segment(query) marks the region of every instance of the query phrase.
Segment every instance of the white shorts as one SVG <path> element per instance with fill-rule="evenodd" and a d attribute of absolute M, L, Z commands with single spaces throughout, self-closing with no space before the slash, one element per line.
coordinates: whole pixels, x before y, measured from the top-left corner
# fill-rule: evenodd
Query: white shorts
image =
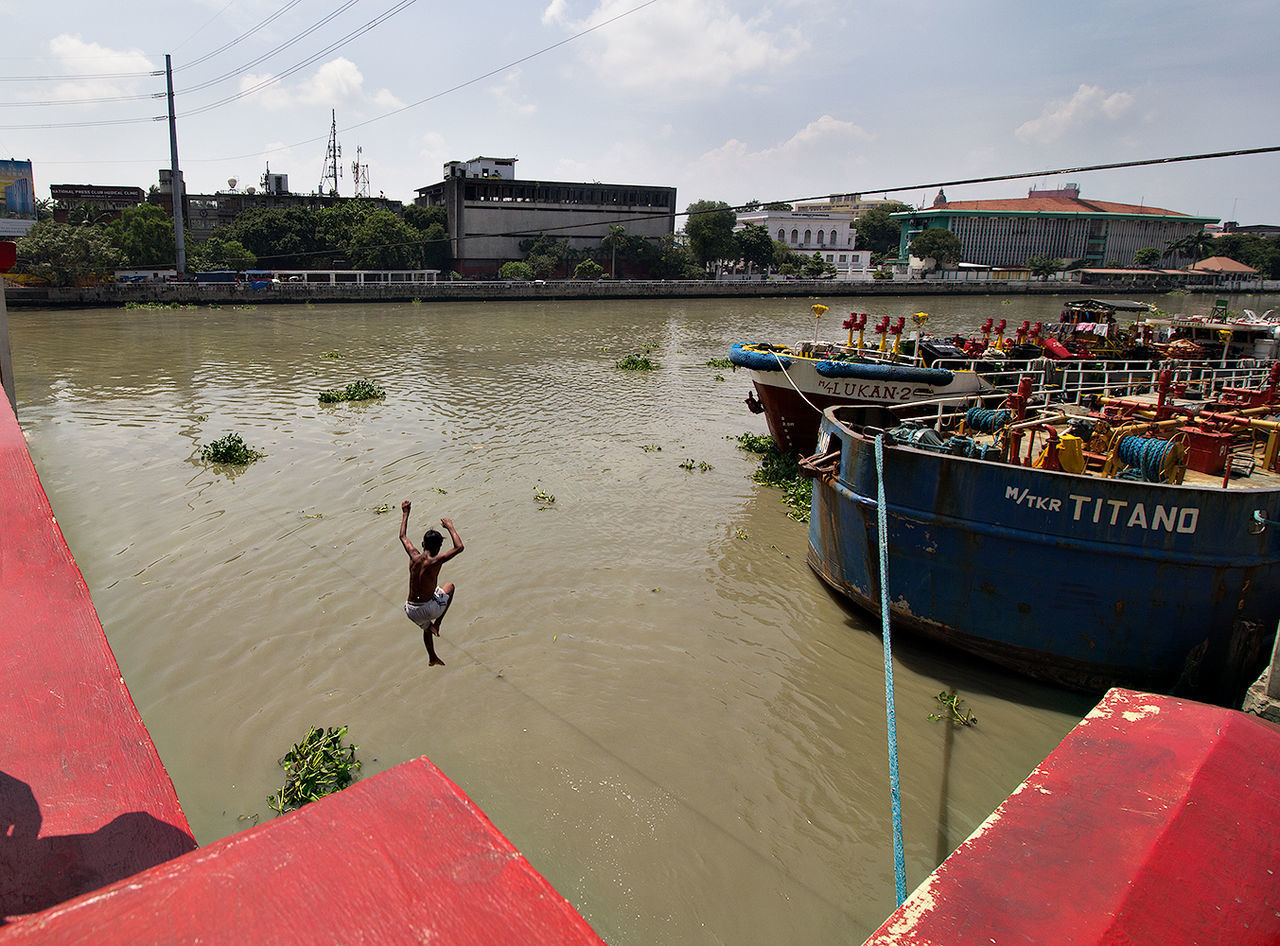
<path fill-rule="evenodd" d="M 407 601 L 405 605 L 405 612 L 408 618 L 424 630 L 437 621 L 443 614 L 450 601 L 449 596 L 438 586 L 433 596 L 425 602 Z"/>

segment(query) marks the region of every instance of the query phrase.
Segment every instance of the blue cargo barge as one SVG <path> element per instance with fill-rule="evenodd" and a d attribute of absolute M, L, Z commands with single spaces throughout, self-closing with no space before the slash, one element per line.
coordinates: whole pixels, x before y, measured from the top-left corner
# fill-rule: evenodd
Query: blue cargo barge
<path fill-rule="evenodd" d="M 1256 464 L 1245 487 L 1189 471 L 1181 484 L 1099 476 L 1023 465 L 978 449 L 963 455 L 937 437 L 913 446 L 899 429 L 884 437 L 882 475 L 877 472 L 874 437 L 889 419 L 885 411 L 845 406 L 825 411 L 816 454 L 803 462 L 815 479 L 807 561 L 820 577 L 861 606 L 878 614 L 880 598 L 876 478 L 883 475 L 886 496 L 889 600 L 893 623 L 1030 675 L 1079 689 L 1096 690 L 1118 684 L 1165 690 L 1194 677 L 1217 676 L 1260 656 L 1280 617 L 1280 476 Z"/>

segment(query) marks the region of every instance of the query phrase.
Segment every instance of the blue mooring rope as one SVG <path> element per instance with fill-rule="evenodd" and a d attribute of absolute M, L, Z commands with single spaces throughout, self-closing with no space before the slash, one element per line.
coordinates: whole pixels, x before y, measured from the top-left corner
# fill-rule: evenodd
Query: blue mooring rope
<path fill-rule="evenodd" d="M 888 553 L 886 504 L 884 486 L 883 434 L 877 434 L 875 441 L 875 454 L 877 473 L 877 519 L 879 542 L 880 591 L 885 681 L 891 800 L 893 823 L 893 838 L 897 903 L 900 907 L 906 897 L 905 865 L 898 764 L 888 586 Z"/>
<path fill-rule="evenodd" d="M 1174 443 L 1161 439 L 1126 436 L 1121 439 L 1117 449 L 1117 456 L 1128 466 L 1136 468 L 1147 482 L 1162 482 L 1164 462 Z"/>
<path fill-rule="evenodd" d="M 979 407 L 972 407 L 966 412 L 965 423 L 971 429 L 986 433 L 991 433 L 1000 428 L 1008 425 L 1012 417 L 1011 411 L 1004 409 L 987 409 Z"/>

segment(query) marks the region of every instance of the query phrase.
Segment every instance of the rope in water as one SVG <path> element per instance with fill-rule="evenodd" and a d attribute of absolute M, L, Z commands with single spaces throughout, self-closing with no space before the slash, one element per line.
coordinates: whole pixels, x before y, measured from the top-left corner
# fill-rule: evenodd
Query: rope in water
<path fill-rule="evenodd" d="M 1002 409 L 989 409 L 978 407 L 972 407 L 966 412 L 965 423 L 968 428 L 981 432 L 990 433 L 1009 424 L 1012 416 L 1010 411 Z"/>
<path fill-rule="evenodd" d="M 900 907 L 906 897 L 905 864 L 898 763 L 888 588 L 888 552 L 886 504 L 884 487 L 883 434 L 877 434 L 875 441 L 875 455 L 877 474 L 877 520 L 879 543 L 880 596 L 883 644 L 891 799 L 893 826 L 894 861 L 897 902 Z"/>
<path fill-rule="evenodd" d="M 1172 441 L 1153 438 L 1144 438 L 1131 436 L 1122 437 L 1117 448 L 1117 457 L 1128 466 L 1136 468 L 1147 482 L 1161 482 L 1164 478 L 1165 461 L 1174 446 Z"/>

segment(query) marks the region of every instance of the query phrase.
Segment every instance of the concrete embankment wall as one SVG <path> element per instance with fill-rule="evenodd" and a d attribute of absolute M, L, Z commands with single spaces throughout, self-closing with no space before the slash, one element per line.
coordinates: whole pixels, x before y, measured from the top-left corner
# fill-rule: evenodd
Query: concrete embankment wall
<path fill-rule="evenodd" d="M 272 303 L 371 302 L 440 302 L 526 300 L 684 298 L 760 298 L 928 295 L 1137 295 L 1167 292 L 1168 288 L 1141 288 L 1123 285 L 1105 286 L 1056 281 L 893 281 L 845 282 L 826 280 L 762 281 L 562 281 L 534 282 L 485 280 L 445 282 L 432 284 L 332 285 L 283 283 L 255 291 L 245 284 L 170 283 L 114 285 L 85 288 L 8 288 L 7 293 L 10 307 L 80 308 L 125 306 L 129 303 L 220 305 Z M 1229 290 L 1219 287 L 1200 287 L 1190 290 L 1221 294 Z"/>

